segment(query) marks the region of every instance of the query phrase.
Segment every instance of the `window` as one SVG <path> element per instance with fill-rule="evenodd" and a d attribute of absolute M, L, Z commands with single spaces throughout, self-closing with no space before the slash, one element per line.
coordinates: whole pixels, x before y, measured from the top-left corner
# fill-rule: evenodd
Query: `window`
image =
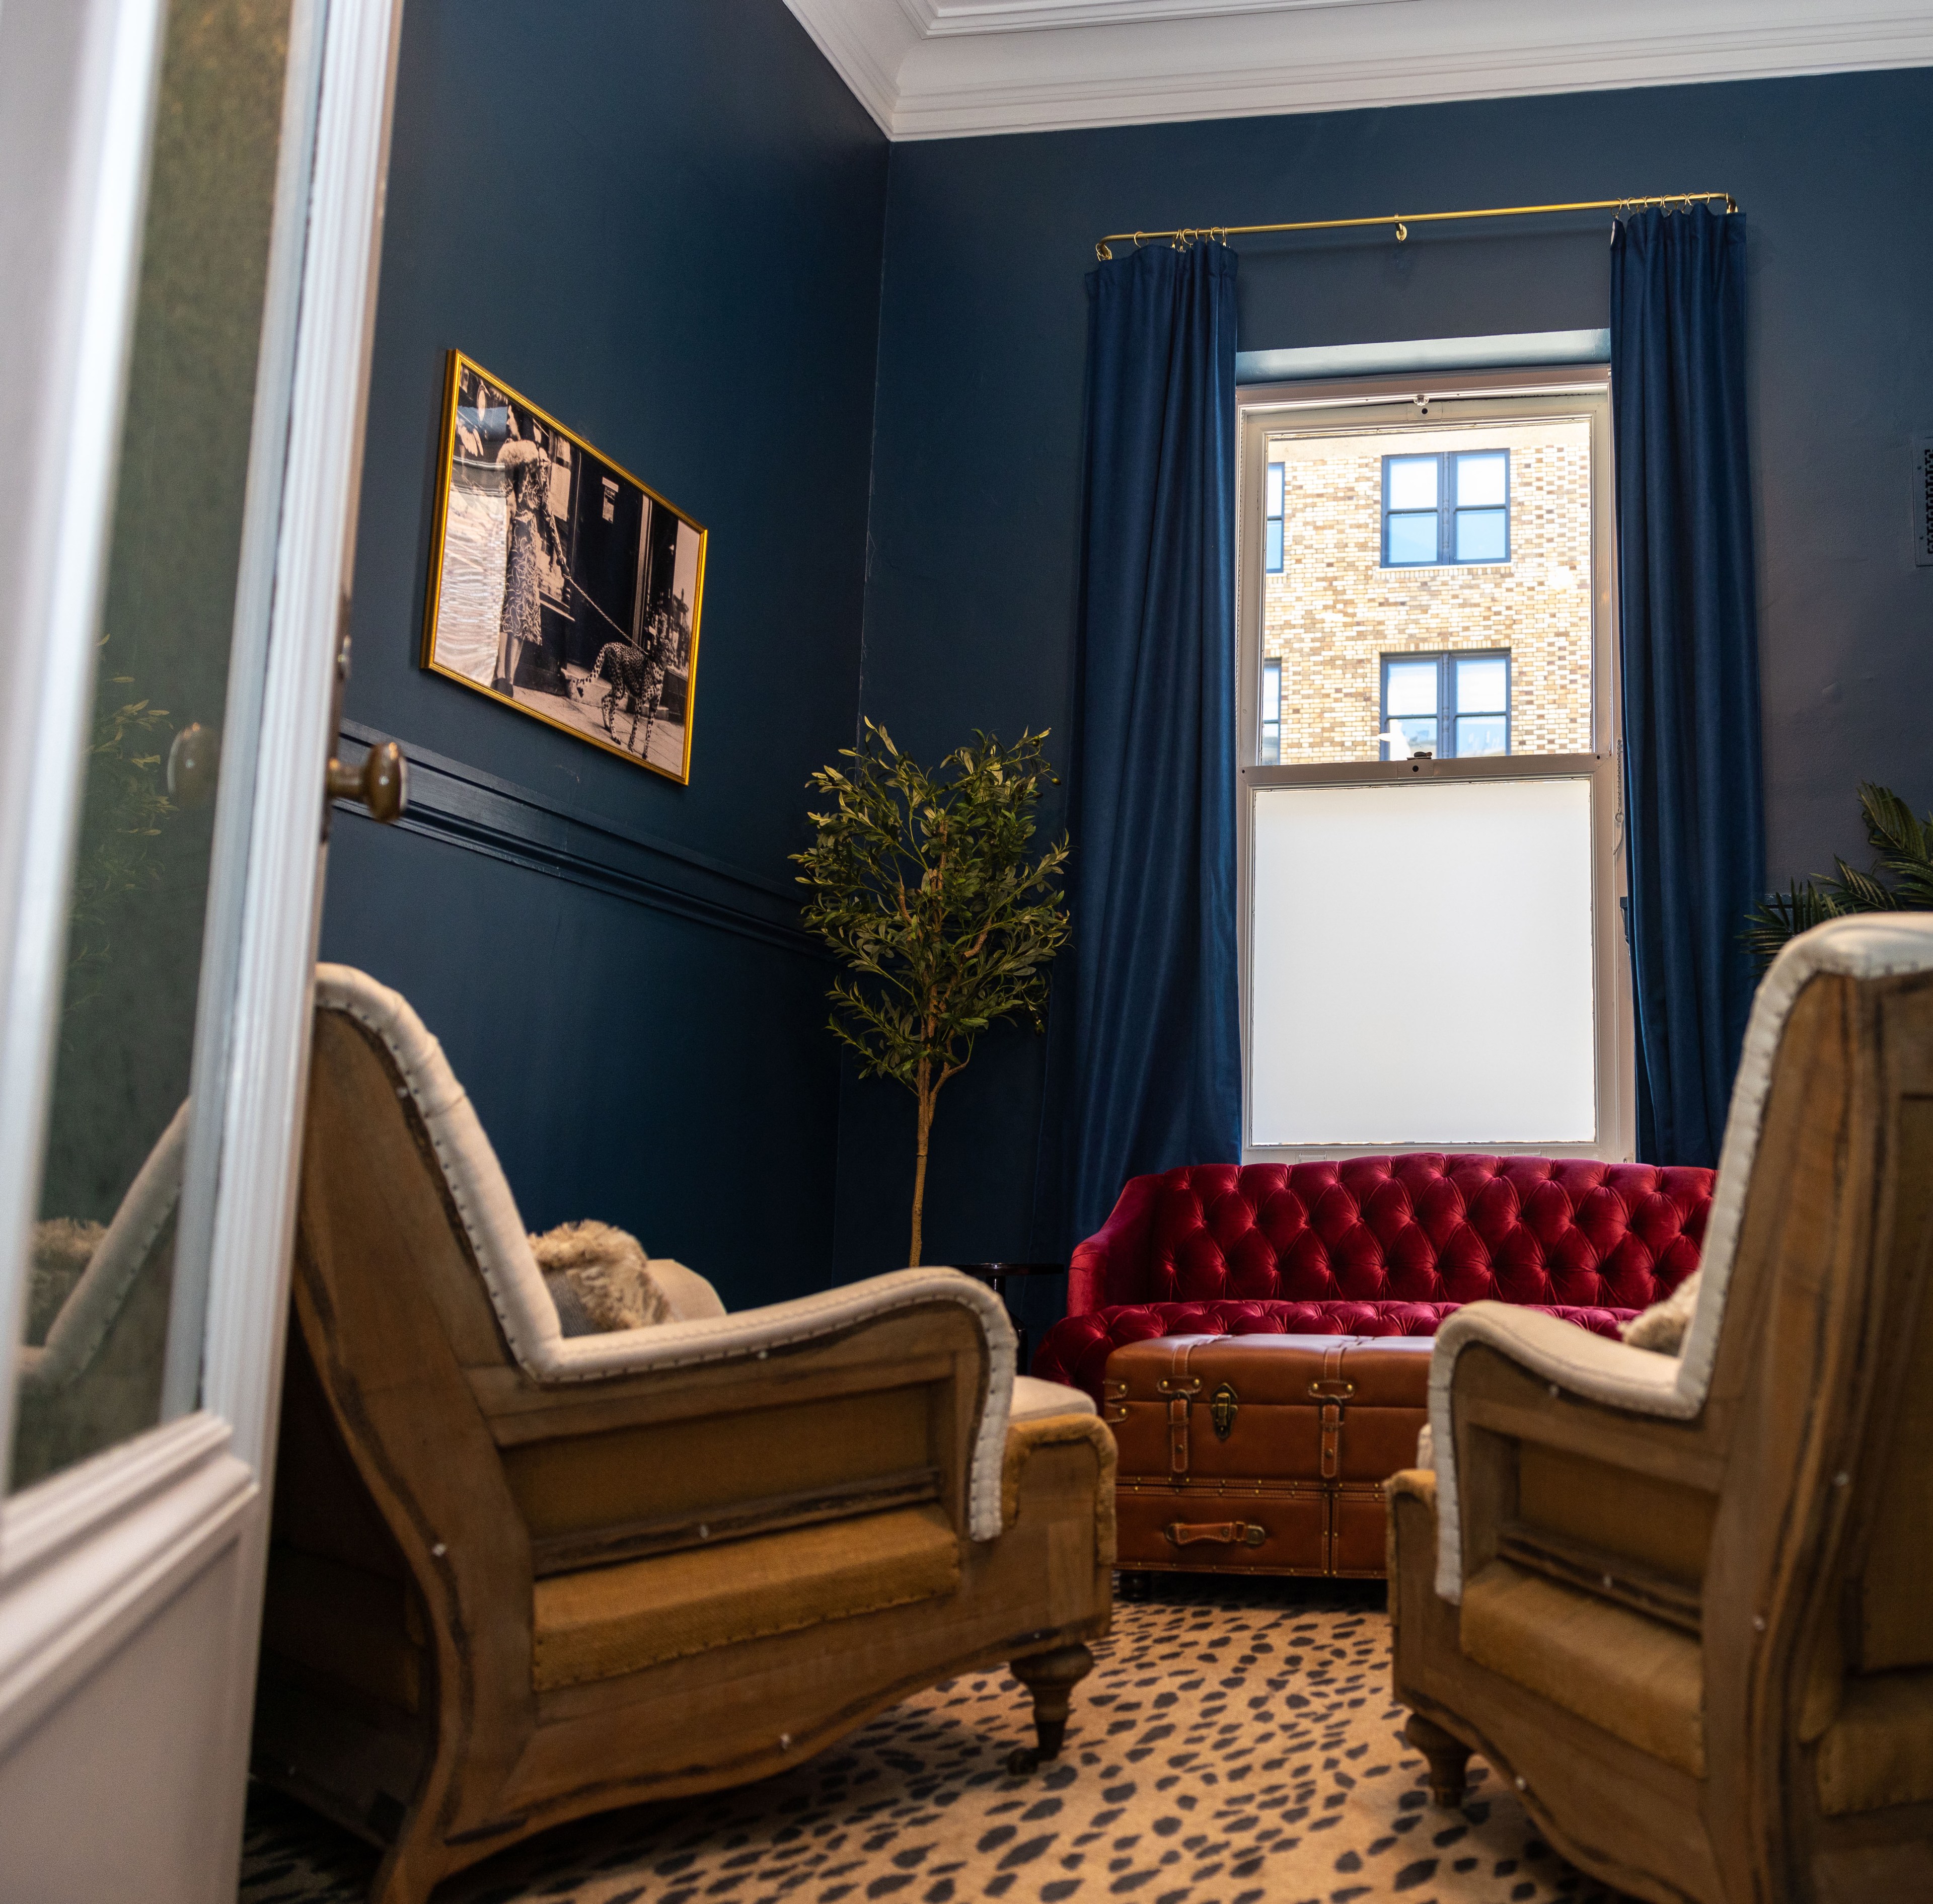
<path fill-rule="evenodd" d="M 1279 757 L 1282 662 L 1278 659 L 1270 659 L 1263 662 L 1259 760 L 1264 764 L 1279 764 Z"/>
<path fill-rule="evenodd" d="M 1383 566 L 1404 567 L 1507 562 L 1509 559 L 1509 452 L 1507 448 L 1470 451 L 1386 455 L 1383 459 Z"/>
<path fill-rule="evenodd" d="M 1382 758 L 1399 760 L 1423 755 L 1439 758 L 1507 755 L 1509 752 L 1510 656 L 1505 654 L 1385 655 L 1382 662 Z"/>
<path fill-rule="evenodd" d="M 1389 1148 L 1526 1151 L 1619 1159 L 1633 1154 L 1635 1099 L 1628 962 L 1620 928 L 1615 599 L 1607 374 L 1599 368 L 1550 368 L 1462 377 L 1418 410 L 1414 380 L 1243 387 L 1237 395 L 1245 516 L 1238 608 L 1245 1158 L 1283 1160 Z M 1276 566 L 1276 529 L 1295 498 L 1296 560 Z"/>

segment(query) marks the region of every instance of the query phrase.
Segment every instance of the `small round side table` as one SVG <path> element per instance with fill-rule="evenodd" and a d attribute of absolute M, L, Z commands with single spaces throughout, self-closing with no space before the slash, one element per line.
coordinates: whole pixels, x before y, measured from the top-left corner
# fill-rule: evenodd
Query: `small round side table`
<path fill-rule="evenodd" d="M 1011 1304 L 1007 1304 L 1006 1284 L 1009 1278 L 1066 1274 L 1068 1264 L 1058 1262 L 990 1262 L 959 1263 L 950 1266 L 988 1284 L 1008 1307 L 1010 1320 L 1014 1322 L 1016 1338 L 1017 1372 L 1026 1373 L 1028 1367 L 1028 1336 L 1026 1327 L 1012 1316 Z"/>

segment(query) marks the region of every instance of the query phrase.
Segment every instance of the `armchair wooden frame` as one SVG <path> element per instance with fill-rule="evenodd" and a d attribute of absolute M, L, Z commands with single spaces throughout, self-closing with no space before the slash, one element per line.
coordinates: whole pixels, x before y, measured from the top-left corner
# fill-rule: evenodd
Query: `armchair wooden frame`
<path fill-rule="evenodd" d="M 358 974 L 324 967 L 317 1017 L 256 1740 L 257 1770 L 385 1848 L 372 1896 L 383 1904 L 416 1904 L 443 1876 L 543 1828 L 591 1811 L 751 1780 L 798 1762 L 906 1693 L 970 1668 L 1007 1661 L 1034 1694 L 1040 1753 L 1058 1750 L 1072 1687 L 1110 1620 L 1112 1443 L 1083 1396 L 1030 1383 L 1011 1425 L 1012 1330 L 989 1292 L 952 1271 L 907 1272 L 796 1304 L 602 1337 L 561 1339 L 534 1269 L 509 1262 L 524 1239 L 467 1101 L 407 1005 Z"/>
<path fill-rule="evenodd" d="M 1933 1895 L 1933 919 L 1835 921 L 1789 947 L 1761 988 L 1733 1104 L 1695 1317 L 1679 1357 L 1655 1356 L 1484 1303 L 1445 1326 L 1432 1371 L 1435 1470 L 1402 1473 L 1389 1484 L 1395 1684 L 1441 1803 L 1458 1803 L 1472 1749 L 1514 1785 L 1554 1845 L 1587 1872 L 1657 1904 L 1766 1904 Z"/>

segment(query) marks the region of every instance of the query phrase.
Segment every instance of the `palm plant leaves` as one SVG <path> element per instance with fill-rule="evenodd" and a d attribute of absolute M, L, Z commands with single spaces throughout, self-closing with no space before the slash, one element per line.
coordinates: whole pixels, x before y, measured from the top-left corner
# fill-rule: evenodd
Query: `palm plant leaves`
<path fill-rule="evenodd" d="M 1857 791 L 1874 861 L 1871 871 L 1861 871 L 1836 857 L 1835 874 L 1814 879 L 1793 880 L 1784 893 L 1773 893 L 1748 914 L 1742 938 L 1759 960 L 1767 963 L 1790 938 L 1829 917 L 1889 910 L 1933 910 L 1933 815 L 1922 821 L 1891 788 L 1862 782 Z"/>

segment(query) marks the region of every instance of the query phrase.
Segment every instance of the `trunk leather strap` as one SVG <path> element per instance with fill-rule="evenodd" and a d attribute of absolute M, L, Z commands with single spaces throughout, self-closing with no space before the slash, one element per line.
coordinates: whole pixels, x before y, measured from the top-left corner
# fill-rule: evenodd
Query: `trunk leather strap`
<path fill-rule="evenodd" d="M 1170 1398 L 1168 1406 L 1171 1473 L 1186 1476 L 1190 1464 L 1190 1406 L 1201 1386 L 1200 1378 L 1192 1377 L 1189 1366 L 1192 1350 L 1192 1344 L 1183 1350 L 1173 1376 L 1160 1378 L 1156 1385 L 1158 1392 Z"/>
<path fill-rule="evenodd" d="M 1185 1396 L 1177 1396 L 1169 1401 L 1171 1471 L 1177 1475 L 1186 1474 L 1189 1466 L 1189 1399 Z"/>
<path fill-rule="evenodd" d="M 1342 1401 L 1353 1395 L 1353 1384 L 1343 1377 L 1343 1361 L 1349 1343 L 1347 1338 L 1330 1344 L 1325 1350 L 1321 1377 L 1310 1383 L 1310 1395 L 1322 1401 L 1319 1412 L 1320 1434 L 1320 1474 L 1324 1480 L 1335 1479 L 1339 1471 L 1339 1447 L 1343 1417 Z"/>
<path fill-rule="evenodd" d="M 1267 1530 L 1258 1524 L 1235 1521 L 1209 1524 L 1188 1524 L 1177 1521 L 1170 1524 L 1162 1530 L 1170 1543 L 1177 1547 L 1204 1542 L 1259 1546 L 1267 1537 Z"/>

